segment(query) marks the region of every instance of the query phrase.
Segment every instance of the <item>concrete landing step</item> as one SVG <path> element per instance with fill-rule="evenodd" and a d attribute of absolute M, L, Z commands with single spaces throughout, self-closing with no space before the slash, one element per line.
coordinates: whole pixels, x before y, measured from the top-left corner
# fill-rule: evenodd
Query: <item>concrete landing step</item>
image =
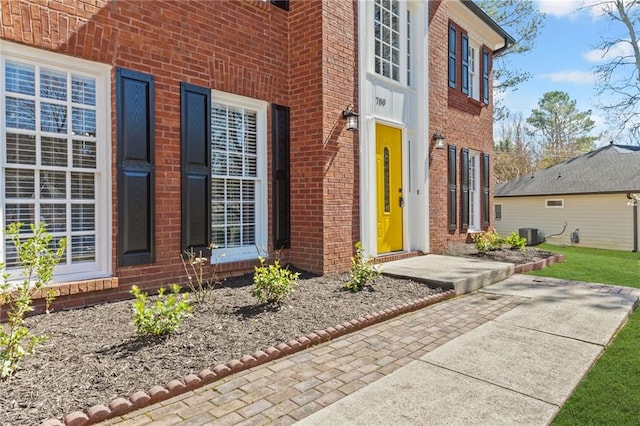
<path fill-rule="evenodd" d="M 431 254 L 388 262 L 381 265 L 382 274 L 389 276 L 423 282 L 433 287 L 440 287 L 444 289 L 454 289 L 458 295 L 465 294 L 503 280 L 514 274 L 514 265 L 510 263 L 487 261 L 476 259 Z"/>

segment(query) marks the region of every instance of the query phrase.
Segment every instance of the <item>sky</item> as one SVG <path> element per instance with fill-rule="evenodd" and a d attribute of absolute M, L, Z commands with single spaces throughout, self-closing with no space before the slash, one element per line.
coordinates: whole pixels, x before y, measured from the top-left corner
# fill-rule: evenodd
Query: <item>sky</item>
<path fill-rule="evenodd" d="M 516 91 L 512 91 L 500 96 L 504 105 L 513 113 L 521 112 L 525 119 L 530 116 L 543 94 L 550 91 L 564 91 L 574 100 L 578 111 L 592 110 L 591 118 L 596 124 L 593 134 L 603 134 L 602 139 L 595 142 L 598 146 L 608 143 L 612 133 L 607 131 L 606 119 L 603 112 L 597 107 L 598 97 L 594 82 L 594 67 L 602 61 L 602 53 L 595 48 L 604 34 L 620 33 L 620 29 L 613 27 L 604 19 L 596 14 L 593 9 L 584 9 L 592 0 L 537 0 L 533 2 L 540 11 L 546 14 L 544 25 L 540 31 L 534 48 L 527 53 L 511 55 L 510 63 L 520 69 L 529 71 L 532 75 L 531 79 L 520 85 Z"/>

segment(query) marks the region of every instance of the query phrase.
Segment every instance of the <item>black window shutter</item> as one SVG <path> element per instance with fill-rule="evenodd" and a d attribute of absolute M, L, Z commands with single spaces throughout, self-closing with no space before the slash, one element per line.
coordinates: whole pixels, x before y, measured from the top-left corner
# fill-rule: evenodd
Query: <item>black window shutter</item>
<path fill-rule="evenodd" d="M 489 154 L 483 154 L 482 177 L 483 192 L 482 193 L 483 199 L 482 203 L 483 209 L 483 227 L 488 228 L 490 224 L 490 194 L 489 190 L 490 186 L 490 164 L 489 162 L 490 158 Z"/>
<path fill-rule="evenodd" d="M 280 8 L 286 11 L 289 11 L 289 0 L 271 0 L 271 3 L 275 6 Z"/>
<path fill-rule="evenodd" d="M 118 266 L 124 266 L 150 263 L 155 261 L 155 164 L 154 141 L 154 76 L 117 67 L 116 74 L 117 146 L 118 239 L 117 248 L 118 252 L 117 256 Z"/>
<path fill-rule="evenodd" d="M 483 101 L 485 104 L 489 104 L 489 54 L 487 50 L 483 50 L 482 55 L 482 85 Z"/>
<path fill-rule="evenodd" d="M 193 249 L 206 251 L 209 247 L 211 240 L 211 205 L 210 201 L 211 181 L 211 127 L 211 89 L 201 87 L 186 83 L 181 83 L 181 159 L 182 187 L 181 195 L 182 205 L 182 246 L 183 250 Z"/>
<path fill-rule="evenodd" d="M 465 94 L 469 95 L 469 53 L 468 38 L 467 34 L 462 34 L 461 41 L 461 54 L 462 58 L 461 63 L 461 91 Z"/>
<path fill-rule="evenodd" d="M 469 225 L 469 194 L 470 196 L 469 188 L 470 184 L 469 165 L 469 150 L 464 147 L 461 151 L 461 229 L 464 230 L 468 229 Z"/>
<path fill-rule="evenodd" d="M 450 87 L 455 88 L 456 86 L 456 74 L 457 70 L 456 55 L 456 48 L 457 38 L 455 26 L 451 25 L 449 26 L 448 49 L 448 58 L 449 56 L 448 65 L 448 79 Z"/>
<path fill-rule="evenodd" d="M 289 123 L 290 111 L 288 107 L 273 104 L 272 107 L 272 133 L 273 189 L 272 205 L 273 211 L 274 245 L 274 249 L 277 250 L 290 247 L 290 130 Z"/>
<path fill-rule="evenodd" d="M 456 157 L 457 149 L 455 145 L 449 145 L 448 148 L 448 228 L 452 231 L 456 230 L 457 226 L 457 161 Z"/>

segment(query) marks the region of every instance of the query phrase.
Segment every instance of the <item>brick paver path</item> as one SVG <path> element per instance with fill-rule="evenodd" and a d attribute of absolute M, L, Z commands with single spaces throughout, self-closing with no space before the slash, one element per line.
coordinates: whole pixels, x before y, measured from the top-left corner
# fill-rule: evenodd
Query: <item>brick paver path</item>
<path fill-rule="evenodd" d="M 256 425 L 288 425 L 307 416 L 390 373 L 455 338 L 507 312 L 528 299 L 521 297 L 481 293 L 473 294 L 439 303 L 360 330 L 289 356 L 233 375 L 221 380 L 170 399 L 103 423 L 105 425 Z"/>

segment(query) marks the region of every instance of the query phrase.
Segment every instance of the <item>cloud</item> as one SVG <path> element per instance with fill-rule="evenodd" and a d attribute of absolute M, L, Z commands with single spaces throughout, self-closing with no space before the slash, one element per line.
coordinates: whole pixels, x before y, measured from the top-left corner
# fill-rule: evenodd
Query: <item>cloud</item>
<path fill-rule="evenodd" d="M 597 19 L 605 14 L 606 9 L 601 0 L 537 0 L 538 9 L 539 11 L 559 18 L 562 17 L 568 17 L 573 18 L 577 17 L 578 13 L 587 10 L 592 18 Z"/>
<path fill-rule="evenodd" d="M 630 43 L 626 42 L 619 42 L 606 51 L 603 49 L 593 49 L 585 53 L 583 56 L 587 61 L 596 63 L 608 61 L 615 58 L 622 57 L 633 56 L 633 51 Z"/>
<path fill-rule="evenodd" d="M 539 11 L 544 13 L 558 17 L 568 16 L 576 12 L 584 3 L 577 0 L 538 0 L 537 2 Z"/>
<path fill-rule="evenodd" d="M 563 83 L 586 84 L 593 84 L 595 81 L 595 77 L 592 72 L 578 71 L 560 71 L 551 73 L 541 74 L 537 77 L 545 78 L 555 83 Z"/>

